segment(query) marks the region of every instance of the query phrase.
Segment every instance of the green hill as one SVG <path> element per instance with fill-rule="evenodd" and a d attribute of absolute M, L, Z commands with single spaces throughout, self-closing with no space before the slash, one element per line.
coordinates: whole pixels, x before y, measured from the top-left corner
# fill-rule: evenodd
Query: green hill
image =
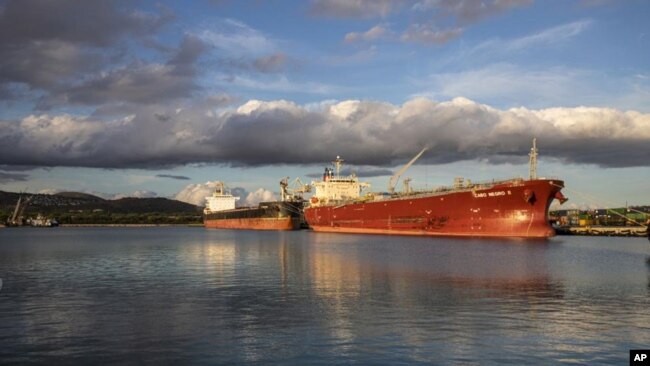
<path fill-rule="evenodd" d="M 122 224 L 172 224 L 199 223 L 201 219 L 201 207 L 179 201 L 166 198 L 134 198 L 130 197 L 113 200 L 108 200 L 89 194 L 78 192 L 64 192 L 55 194 L 23 194 L 23 203 L 26 199 L 30 199 L 24 211 L 24 217 L 34 217 L 39 214 L 54 218 L 64 224 L 109 224 L 113 223 Z M 0 222 L 5 222 L 13 212 L 20 193 L 0 191 Z"/>

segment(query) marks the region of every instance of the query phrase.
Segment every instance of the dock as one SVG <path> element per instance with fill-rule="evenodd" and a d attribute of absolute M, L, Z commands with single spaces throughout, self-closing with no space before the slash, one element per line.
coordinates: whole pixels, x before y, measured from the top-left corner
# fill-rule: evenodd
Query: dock
<path fill-rule="evenodd" d="M 648 234 L 646 227 L 640 226 L 636 227 L 614 226 L 586 226 L 582 227 L 561 227 L 556 229 L 557 235 L 578 235 L 601 236 L 614 236 L 637 237 L 646 237 Z"/>

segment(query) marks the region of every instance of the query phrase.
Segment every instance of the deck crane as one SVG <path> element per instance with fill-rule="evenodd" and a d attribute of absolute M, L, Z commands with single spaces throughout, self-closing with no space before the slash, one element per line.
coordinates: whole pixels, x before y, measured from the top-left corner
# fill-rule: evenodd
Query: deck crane
<path fill-rule="evenodd" d="M 289 177 L 285 177 L 280 181 L 281 193 L 281 201 L 294 201 L 302 199 L 302 194 L 307 192 L 311 192 L 311 185 L 303 184 L 300 178 L 296 178 L 290 185 L 289 181 Z"/>
<path fill-rule="evenodd" d="M 390 194 L 396 193 L 395 192 L 395 187 L 401 175 L 429 148 L 425 147 L 410 161 L 390 178 L 388 186 L 388 190 Z"/>

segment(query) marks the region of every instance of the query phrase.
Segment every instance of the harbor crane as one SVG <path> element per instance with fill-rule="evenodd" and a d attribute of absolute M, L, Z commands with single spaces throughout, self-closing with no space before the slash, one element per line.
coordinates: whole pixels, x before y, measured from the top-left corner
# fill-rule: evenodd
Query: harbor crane
<path fill-rule="evenodd" d="M 12 226 L 18 226 L 22 225 L 22 218 L 25 210 L 30 201 L 32 200 L 33 196 L 28 196 L 23 202 L 23 194 L 21 194 L 18 199 L 12 217 L 8 220 L 8 224 Z"/>
<path fill-rule="evenodd" d="M 429 148 L 425 147 L 410 161 L 405 165 L 390 178 L 388 186 L 388 192 L 391 194 L 395 193 L 395 187 L 398 181 L 401 176 L 416 160 L 420 158 L 420 156 Z M 410 178 L 409 181 L 410 183 Z"/>

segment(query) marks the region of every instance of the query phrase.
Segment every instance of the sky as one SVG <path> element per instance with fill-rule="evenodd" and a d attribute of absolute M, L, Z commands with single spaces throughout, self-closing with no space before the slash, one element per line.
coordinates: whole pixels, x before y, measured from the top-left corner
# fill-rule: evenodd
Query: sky
<path fill-rule="evenodd" d="M 310 182 L 338 155 L 375 191 L 385 191 L 390 176 L 425 146 L 429 149 L 407 173 L 416 189 L 450 185 L 459 176 L 478 181 L 527 176 L 530 142 L 536 136 L 539 152 L 538 175 L 565 180 L 566 207 L 603 207 L 650 203 L 650 1 L 565 0 L 550 1 L 516 0 L 214 0 L 178 1 L 0 0 L 0 190 L 39 192 L 81 191 L 105 197 L 168 197 L 199 204 L 221 180 L 248 204 L 278 196 L 280 178 L 288 176 Z"/>

